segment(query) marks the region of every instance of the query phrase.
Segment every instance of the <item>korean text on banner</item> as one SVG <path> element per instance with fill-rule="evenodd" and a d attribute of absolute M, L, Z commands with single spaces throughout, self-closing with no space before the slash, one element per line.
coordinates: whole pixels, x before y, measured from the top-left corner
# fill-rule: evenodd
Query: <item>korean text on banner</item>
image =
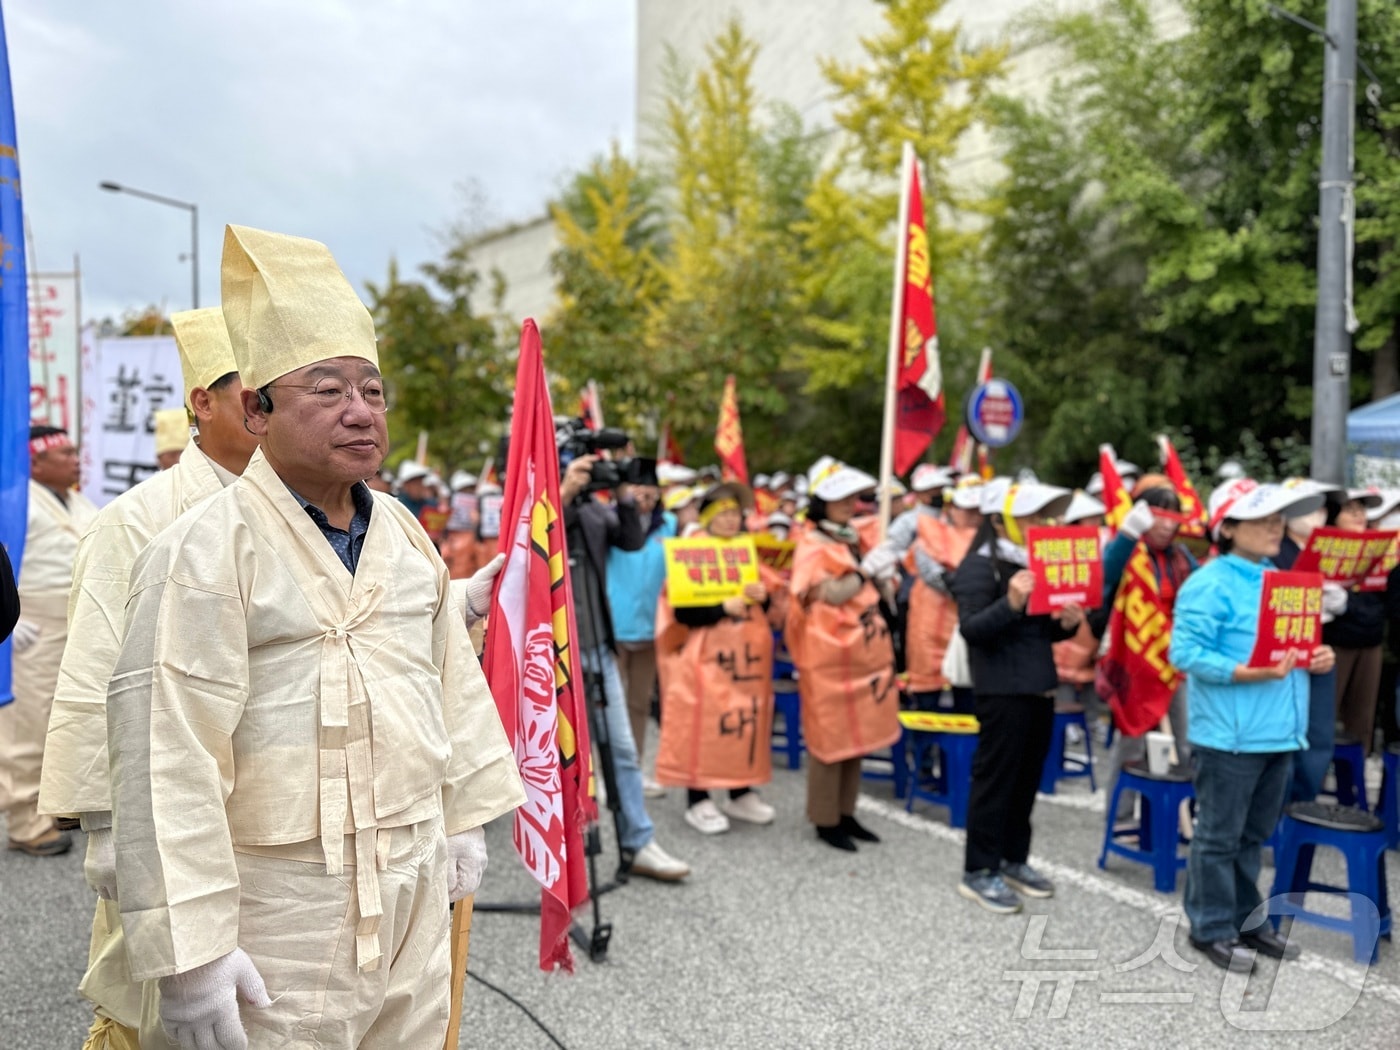
<path fill-rule="evenodd" d="M 1029 615 L 1051 614 L 1072 603 L 1086 609 L 1097 608 L 1102 604 L 1103 576 L 1099 533 L 1097 528 L 1081 526 L 1028 527 L 1026 535 L 1030 571 L 1037 577 L 1026 608 Z"/>
<path fill-rule="evenodd" d="M 751 536 L 760 563 L 780 573 L 785 579 L 791 577 L 796 541 L 781 540 L 768 533 L 761 533 Z"/>
<path fill-rule="evenodd" d="M 80 347 L 78 312 L 78 274 L 33 274 L 29 283 L 30 420 L 32 424 L 57 426 L 75 434 L 78 430 Z"/>
<path fill-rule="evenodd" d="M 1256 643 L 1248 663 L 1249 667 L 1272 667 L 1285 659 L 1290 651 L 1296 654 L 1298 667 L 1307 668 L 1314 651 L 1321 642 L 1322 576 L 1316 572 L 1268 571 L 1264 575 Z"/>
<path fill-rule="evenodd" d="M 1396 539 L 1396 532 L 1377 530 L 1355 532 L 1333 527 L 1318 527 L 1310 536 L 1306 547 L 1299 555 L 1292 569 L 1299 572 L 1319 572 L 1326 581 L 1348 587 L 1361 583 L 1368 589 L 1384 590 L 1384 580 L 1379 581 L 1379 587 L 1369 578 L 1373 568 L 1385 559 Z"/>
<path fill-rule="evenodd" d="M 667 575 L 667 591 L 670 603 L 675 608 L 717 605 L 730 598 L 741 596 L 745 586 L 759 582 L 758 557 L 752 536 L 742 536 L 728 540 L 710 537 L 664 540 Z"/>
<path fill-rule="evenodd" d="M 552 413 L 538 331 L 533 320 L 525 320 L 522 331 L 504 492 L 501 549 L 506 556 L 492 595 L 482 664 L 525 788 L 526 800 L 515 812 L 512 838 L 521 861 L 542 888 L 539 964 L 542 970 L 574 969 L 568 936 L 574 910 L 589 899 L 582 829 L 597 814 L 589 794 L 591 775 L 590 749 L 576 642 L 578 637 L 571 588 Z"/>

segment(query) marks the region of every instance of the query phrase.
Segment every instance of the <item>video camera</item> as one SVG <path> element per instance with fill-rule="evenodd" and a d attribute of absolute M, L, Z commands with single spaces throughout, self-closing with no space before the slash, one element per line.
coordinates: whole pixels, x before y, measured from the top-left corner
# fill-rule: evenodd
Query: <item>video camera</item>
<path fill-rule="evenodd" d="M 556 442 L 559 453 L 561 469 L 566 469 L 576 457 L 626 448 L 631 444 L 631 437 L 622 430 L 614 428 L 590 429 L 580 419 L 559 417 L 555 421 Z M 659 484 L 656 474 L 656 460 L 648 457 L 633 457 L 621 459 L 599 459 L 592 465 L 589 484 L 584 491 L 589 493 L 618 487 L 622 484 L 631 484 L 655 486 Z"/>

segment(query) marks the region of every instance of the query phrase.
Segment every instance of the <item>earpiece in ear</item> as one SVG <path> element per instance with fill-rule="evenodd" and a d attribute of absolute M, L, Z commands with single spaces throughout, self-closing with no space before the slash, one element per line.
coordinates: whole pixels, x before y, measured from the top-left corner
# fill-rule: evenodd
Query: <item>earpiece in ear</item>
<path fill-rule="evenodd" d="M 264 412 L 271 412 L 273 408 L 273 404 L 269 396 L 265 390 L 259 389 L 257 393 L 258 402 L 261 410 Z"/>

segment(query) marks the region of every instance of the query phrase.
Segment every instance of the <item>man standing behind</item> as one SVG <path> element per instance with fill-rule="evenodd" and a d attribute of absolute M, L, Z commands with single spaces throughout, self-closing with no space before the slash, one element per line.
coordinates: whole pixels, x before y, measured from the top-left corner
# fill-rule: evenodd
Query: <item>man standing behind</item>
<path fill-rule="evenodd" d="M 37 856 L 65 854 L 72 846 L 71 834 L 59 830 L 52 819 L 39 813 L 38 802 L 45 738 L 60 665 L 68 635 L 67 606 L 79 541 L 98 509 L 74 487 L 79 481 L 79 454 L 65 430 L 48 426 L 30 427 L 30 475 L 26 540 L 18 576 L 22 615 L 14 629 L 13 672 L 14 702 L 0 709 L 0 807 L 7 815 L 9 848 Z"/>
<path fill-rule="evenodd" d="M 243 410 L 260 444 L 242 477 L 158 536 L 134 565 L 124 641 L 108 697 L 119 900 L 133 979 L 159 979 L 161 1022 L 181 1045 L 224 1048 L 248 1046 L 437 1046 L 444 1039 L 449 1007 L 448 902 L 472 892 L 486 861 L 481 825 L 524 801 L 514 760 L 449 587 L 447 570 L 420 527 L 394 499 L 373 496 L 362 480 L 379 469 L 387 444 L 387 390 L 378 368 L 373 322 L 323 244 L 240 227 L 227 228 L 223 264 L 224 313 L 243 383 Z"/>
<path fill-rule="evenodd" d="M 85 873 L 90 886 L 99 895 L 88 966 L 79 991 L 98 1008 L 94 1032 L 114 1024 L 136 1030 L 144 1017 L 148 1031 L 154 1019 L 154 996 L 147 994 L 144 1011 L 141 985 L 130 980 L 116 897 L 106 710 L 108 687 L 118 655 L 132 564 L 148 543 L 179 516 L 232 483 L 245 468 L 258 442 L 244 425 L 239 377 L 220 307 L 176 313 L 171 319 L 181 359 L 186 401 L 199 423 L 198 443 L 185 446 L 177 463 L 118 497 L 100 512 L 78 547 L 68 619 L 81 645 L 70 647 L 63 657 L 49 727 L 40 795 L 41 812 L 79 817 L 89 838 Z M 188 433 L 184 408 L 178 408 L 179 427 Z"/>

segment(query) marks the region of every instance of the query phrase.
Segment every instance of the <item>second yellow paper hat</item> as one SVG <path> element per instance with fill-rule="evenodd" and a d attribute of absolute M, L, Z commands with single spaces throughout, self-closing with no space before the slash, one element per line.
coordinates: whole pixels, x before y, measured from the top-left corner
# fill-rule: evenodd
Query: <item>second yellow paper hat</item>
<path fill-rule="evenodd" d="M 312 240 L 232 225 L 226 228 L 222 266 L 223 313 L 240 375 L 246 387 L 257 389 L 306 365 L 337 357 L 358 357 L 379 366 L 373 320 L 325 245 Z"/>
<path fill-rule="evenodd" d="M 184 382 L 185 404 L 192 408 L 190 400 L 194 388 L 207 388 L 225 375 L 238 371 L 221 308 L 214 307 L 173 313 L 171 320 L 180 356 Z"/>

